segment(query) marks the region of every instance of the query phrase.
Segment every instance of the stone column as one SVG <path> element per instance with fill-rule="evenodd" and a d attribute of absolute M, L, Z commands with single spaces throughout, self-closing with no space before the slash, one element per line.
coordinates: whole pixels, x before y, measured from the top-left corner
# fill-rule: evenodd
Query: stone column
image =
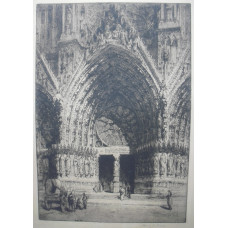
<path fill-rule="evenodd" d="M 60 177 L 60 154 L 57 154 L 55 158 L 56 166 L 57 178 Z"/>
<path fill-rule="evenodd" d="M 41 26 L 41 16 L 42 16 L 40 8 L 37 8 L 37 13 L 36 20 L 37 18 L 36 23 L 36 42 L 40 44 L 41 40 L 41 32 L 42 34 Z"/>
<path fill-rule="evenodd" d="M 159 153 L 155 153 L 153 159 L 153 177 L 159 177 L 160 166 L 159 162 L 160 158 Z"/>
<path fill-rule="evenodd" d="M 44 13 L 45 11 L 44 25 L 44 49 L 45 47 L 48 43 L 48 11 L 46 7 L 45 9 Z"/>
<path fill-rule="evenodd" d="M 95 169 L 94 167 L 95 171 L 94 169 L 94 175 L 96 178 L 97 176 L 99 180 L 99 155 L 98 153 L 95 157 L 95 162 L 94 160 L 95 164 Z"/>
<path fill-rule="evenodd" d="M 65 4 L 62 4 L 62 34 L 65 34 Z"/>
<path fill-rule="evenodd" d="M 76 32 L 76 21 L 75 8 L 75 4 L 73 4 L 72 7 L 72 20 L 73 26 L 72 24 L 73 29 L 72 27 L 73 33 L 74 35 Z"/>
<path fill-rule="evenodd" d="M 177 4 L 174 4 L 174 18 L 176 21 L 177 17 Z"/>
<path fill-rule="evenodd" d="M 164 21 L 164 4 L 161 4 L 161 21 Z"/>
<path fill-rule="evenodd" d="M 53 5 L 52 18 L 52 47 L 53 49 L 56 45 L 56 36 L 55 38 L 56 34 L 56 22 L 55 24 L 56 16 L 56 5 Z"/>
<path fill-rule="evenodd" d="M 116 193 L 120 192 L 119 191 L 120 186 L 119 183 L 120 167 L 120 155 L 118 154 L 113 155 L 114 157 L 114 171 L 113 176 L 114 176 L 113 180 L 114 184 L 113 192 Z"/>

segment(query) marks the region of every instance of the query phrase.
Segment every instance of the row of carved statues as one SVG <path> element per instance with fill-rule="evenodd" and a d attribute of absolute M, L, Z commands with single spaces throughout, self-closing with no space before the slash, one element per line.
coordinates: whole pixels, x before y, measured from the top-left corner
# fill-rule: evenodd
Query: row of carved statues
<path fill-rule="evenodd" d="M 171 154 L 161 153 L 155 153 L 154 156 L 142 157 L 139 156 L 137 160 L 136 167 L 136 176 L 159 176 L 163 177 L 168 176 L 183 177 L 187 177 L 188 173 L 188 157 L 186 156 L 176 155 L 169 153 Z"/>
<path fill-rule="evenodd" d="M 72 146 L 58 145 L 53 145 L 53 150 L 57 153 L 55 154 L 66 155 L 74 155 L 88 157 L 96 157 L 98 152 L 97 150 L 91 147 L 86 147 L 80 146 L 76 147 Z"/>
<path fill-rule="evenodd" d="M 117 24 L 115 30 L 110 30 L 109 25 L 107 25 L 105 26 L 105 30 L 102 32 L 98 32 L 97 39 L 97 43 L 98 47 L 101 46 L 102 46 L 112 41 L 117 41 L 122 45 L 126 46 L 127 48 L 135 50 L 137 49 L 138 41 L 139 38 L 136 32 L 133 27 L 128 30 L 126 30 L 119 24 Z"/>
<path fill-rule="evenodd" d="M 98 168 L 97 162 L 97 158 L 93 156 L 84 156 L 78 155 L 80 156 L 74 155 L 67 155 L 63 154 L 63 155 L 58 154 L 56 157 L 55 161 L 57 173 L 58 176 L 63 177 L 67 177 L 71 176 L 83 178 L 84 177 L 93 177 L 98 175 L 97 166 Z"/>

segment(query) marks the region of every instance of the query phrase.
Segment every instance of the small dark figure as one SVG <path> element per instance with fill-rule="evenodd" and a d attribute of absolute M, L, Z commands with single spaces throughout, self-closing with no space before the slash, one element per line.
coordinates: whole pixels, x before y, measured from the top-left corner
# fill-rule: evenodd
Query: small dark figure
<path fill-rule="evenodd" d="M 78 197 L 77 204 L 77 208 L 81 210 L 83 210 L 84 207 L 83 202 L 81 196 L 79 199 Z"/>
<path fill-rule="evenodd" d="M 82 200 L 84 208 L 85 209 L 87 209 L 87 202 L 88 198 L 84 192 L 83 194 Z"/>
<path fill-rule="evenodd" d="M 74 200 L 74 211 L 78 208 L 77 203 L 78 203 L 78 199 L 75 195 Z"/>
<path fill-rule="evenodd" d="M 73 194 L 72 193 L 71 191 L 69 195 L 68 194 L 68 198 L 69 210 L 71 211 L 75 210 L 75 205 L 74 198 L 75 198 Z"/>
<path fill-rule="evenodd" d="M 61 211 L 64 212 L 66 211 L 67 205 L 67 200 L 68 202 L 67 197 L 67 192 L 62 192 L 60 195 L 60 203 Z"/>
<path fill-rule="evenodd" d="M 173 204 L 172 193 L 169 189 L 168 194 L 166 197 L 167 199 L 167 203 L 169 210 L 172 210 Z"/>
<path fill-rule="evenodd" d="M 127 196 L 130 200 L 131 196 L 131 188 L 129 184 L 127 184 L 127 189 L 126 187 L 127 191 Z"/>
<path fill-rule="evenodd" d="M 121 186 L 119 193 L 120 191 L 120 200 L 122 201 L 124 198 L 125 193 L 125 189 L 122 187 Z"/>

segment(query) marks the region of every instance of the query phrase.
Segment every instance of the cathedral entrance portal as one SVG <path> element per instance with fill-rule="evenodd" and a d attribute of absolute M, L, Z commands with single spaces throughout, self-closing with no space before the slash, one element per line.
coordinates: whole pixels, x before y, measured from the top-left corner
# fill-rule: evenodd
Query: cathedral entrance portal
<path fill-rule="evenodd" d="M 101 185 L 104 192 L 113 192 L 113 182 L 114 164 L 114 157 L 111 155 L 101 155 L 99 158 L 99 180 Z"/>

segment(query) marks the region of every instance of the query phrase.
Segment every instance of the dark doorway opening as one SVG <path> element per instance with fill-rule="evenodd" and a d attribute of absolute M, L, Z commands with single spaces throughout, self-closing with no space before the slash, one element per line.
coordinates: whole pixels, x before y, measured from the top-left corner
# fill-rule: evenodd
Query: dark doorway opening
<path fill-rule="evenodd" d="M 134 186 L 135 168 L 135 164 L 134 157 L 131 155 L 121 155 L 120 158 L 120 185 L 124 187 L 129 184 L 130 185 L 131 193 L 134 193 Z"/>
<path fill-rule="evenodd" d="M 99 158 L 99 180 L 102 187 L 103 191 L 108 192 L 113 192 L 113 181 L 114 157 L 111 155 L 101 155 Z"/>

